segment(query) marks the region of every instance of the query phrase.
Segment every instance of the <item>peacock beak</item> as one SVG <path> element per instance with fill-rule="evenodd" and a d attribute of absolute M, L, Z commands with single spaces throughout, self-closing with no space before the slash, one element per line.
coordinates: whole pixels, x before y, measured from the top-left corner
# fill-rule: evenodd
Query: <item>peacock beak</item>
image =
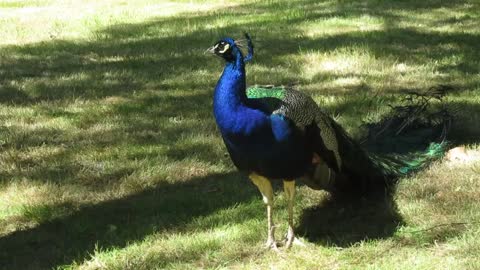
<path fill-rule="evenodd" d="M 215 52 L 215 46 L 213 46 L 204 51 L 204 54 L 209 53 L 210 53 L 214 54 Z"/>

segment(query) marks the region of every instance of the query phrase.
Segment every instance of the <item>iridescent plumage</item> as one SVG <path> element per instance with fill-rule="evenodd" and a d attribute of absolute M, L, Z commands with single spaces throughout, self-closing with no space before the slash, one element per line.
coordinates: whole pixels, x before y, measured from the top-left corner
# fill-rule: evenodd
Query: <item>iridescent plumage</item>
<path fill-rule="evenodd" d="M 253 58 L 253 45 L 248 35 L 246 35 L 249 47 L 247 57 L 243 56 L 242 52 L 233 39 L 229 38 L 222 39 L 211 48 L 211 52 L 225 59 L 226 66 L 215 88 L 214 99 L 214 115 L 223 139 L 232 160 L 238 169 L 247 173 L 261 192 L 267 207 L 269 234 L 267 245 L 276 249 L 271 216 L 273 195 L 270 179 L 283 179 L 289 202 L 289 231 L 286 244 L 287 248 L 294 242 L 292 208 L 293 210 L 294 179 L 302 179 L 310 188 L 334 191 L 347 189 L 362 193 L 378 188 L 383 188 L 398 177 L 421 167 L 429 161 L 443 153 L 444 149 L 443 144 L 432 145 L 427 152 L 418 154 L 407 159 L 403 156 L 368 154 L 364 148 L 347 134 L 341 126 L 319 108 L 312 98 L 301 92 L 283 87 L 268 87 L 256 86 L 246 89 L 246 81 L 245 62 Z"/>

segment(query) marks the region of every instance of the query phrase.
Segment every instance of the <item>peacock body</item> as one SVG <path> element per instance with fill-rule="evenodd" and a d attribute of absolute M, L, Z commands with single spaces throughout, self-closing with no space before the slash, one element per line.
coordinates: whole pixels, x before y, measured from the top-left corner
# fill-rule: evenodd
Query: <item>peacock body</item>
<path fill-rule="evenodd" d="M 430 159 L 442 152 L 444 147 L 440 144 L 426 152 L 416 156 L 416 162 L 407 161 L 395 156 L 380 156 L 369 154 L 354 140 L 330 117 L 319 108 L 312 98 L 299 91 L 282 87 L 257 87 L 246 88 L 245 62 L 253 58 L 253 44 L 247 34 L 248 54 L 245 58 L 237 43 L 232 38 L 224 38 L 208 50 L 227 61 L 223 72 L 215 88 L 213 107 L 214 115 L 219 129 L 233 163 L 241 171 L 248 173 L 251 180 L 259 189 L 267 206 L 267 212 L 269 233 L 267 243 L 269 247 L 276 248 L 271 212 L 273 197 L 270 179 L 282 179 L 289 203 L 289 229 L 285 246 L 290 247 L 294 241 L 293 224 L 293 200 L 295 191 L 294 179 L 302 179 L 310 188 L 332 190 L 345 187 L 361 192 L 376 187 L 380 187 L 397 177 L 423 165 Z"/>
<path fill-rule="evenodd" d="M 221 121 L 222 117 L 216 108 L 220 106 L 225 107 L 223 102 L 218 103 L 214 102 L 215 113 L 220 130 L 226 146 L 234 163 L 240 170 L 249 172 L 253 171 L 268 178 L 281 179 L 294 179 L 303 175 L 310 163 L 313 152 L 310 137 L 310 130 L 302 130 L 297 127 L 295 121 L 284 114 L 275 112 L 286 107 L 281 105 L 281 99 L 268 99 L 273 102 L 266 103 L 261 99 L 253 100 L 250 96 L 245 96 L 245 103 L 248 107 L 245 108 L 241 107 L 234 110 L 235 114 L 239 113 L 242 117 L 229 116 L 227 121 Z"/>
<path fill-rule="evenodd" d="M 319 155 L 323 162 L 313 163 L 306 163 L 306 167 L 301 168 L 301 174 L 293 177 L 301 180 L 311 188 L 332 191 L 339 189 L 353 191 L 363 194 L 369 191 L 386 188 L 401 176 L 405 176 L 423 167 L 444 154 L 446 145 L 445 139 L 445 118 L 438 119 L 436 125 L 428 124 L 412 127 L 413 132 L 409 129 L 409 134 L 413 134 L 414 138 L 390 134 L 376 135 L 375 140 L 368 140 L 369 144 L 365 147 L 350 137 L 346 131 L 335 121 L 318 107 L 312 98 L 301 92 L 286 87 L 254 86 L 246 89 L 248 101 L 253 107 L 260 108 L 267 113 L 284 117 L 295 123 L 294 127 L 302 131 L 302 139 L 307 147 L 307 154 L 311 159 L 311 155 Z M 408 122 L 413 126 L 417 119 L 409 119 L 412 115 L 399 116 L 395 111 L 395 118 L 388 118 L 392 123 L 387 124 L 402 126 L 402 122 Z M 394 132 L 399 130 L 394 128 L 386 128 L 385 125 L 380 125 L 383 130 Z M 412 108 L 422 107 L 427 104 L 420 106 L 412 106 Z M 397 139 L 395 143 L 390 142 Z M 391 149 L 393 145 L 396 149 Z"/>

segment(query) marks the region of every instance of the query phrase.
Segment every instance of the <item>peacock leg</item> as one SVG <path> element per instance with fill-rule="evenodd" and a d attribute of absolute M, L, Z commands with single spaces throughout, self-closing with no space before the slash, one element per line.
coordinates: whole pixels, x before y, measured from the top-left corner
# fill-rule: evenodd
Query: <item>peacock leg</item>
<path fill-rule="evenodd" d="M 298 238 L 295 237 L 294 229 L 293 214 L 294 201 L 295 193 L 295 181 L 285 181 L 283 182 L 284 186 L 284 190 L 286 197 L 288 201 L 288 228 L 285 247 L 289 248 L 294 244 L 300 246 L 305 246 L 305 244 L 301 242 Z"/>
<path fill-rule="evenodd" d="M 277 245 L 274 234 L 275 232 L 275 227 L 273 224 L 272 216 L 273 206 L 273 189 L 270 181 L 266 178 L 255 173 L 253 173 L 248 176 L 257 187 L 262 195 L 264 203 L 266 204 L 267 210 L 268 234 L 266 245 L 267 248 L 271 248 L 277 251 Z"/>
<path fill-rule="evenodd" d="M 293 211 L 295 192 L 295 181 L 283 181 L 285 195 L 287 199 L 288 203 L 288 229 L 287 234 L 286 245 L 285 243 L 286 248 L 290 248 L 292 246 L 294 239 L 295 241 L 295 236 L 293 226 Z"/>

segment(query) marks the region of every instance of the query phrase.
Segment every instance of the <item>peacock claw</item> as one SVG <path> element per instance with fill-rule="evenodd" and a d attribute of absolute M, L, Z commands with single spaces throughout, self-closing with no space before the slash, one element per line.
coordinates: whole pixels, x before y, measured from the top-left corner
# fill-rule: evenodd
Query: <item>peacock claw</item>
<path fill-rule="evenodd" d="M 265 243 L 265 248 L 268 249 L 278 252 L 279 252 L 278 246 L 276 241 L 274 240 L 269 240 L 271 239 L 267 240 L 266 245 Z"/>
<path fill-rule="evenodd" d="M 295 238 L 295 236 L 293 228 L 290 226 L 289 225 L 288 230 L 286 235 L 285 246 L 287 249 L 291 247 Z"/>
<path fill-rule="evenodd" d="M 291 238 L 286 238 L 285 241 L 285 248 L 288 249 L 292 247 L 293 246 L 297 246 L 304 247 L 306 246 L 299 238 L 295 237 Z"/>
<path fill-rule="evenodd" d="M 269 229 L 268 234 L 268 238 L 266 243 L 265 246 L 266 249 L 270 249 L 278 252 L 279 251 L 277 241 L 276 243 L 275 236 L 275 232 L 276 226 L 271 226 Z"/>
<path fill-rule="evenodd" d="M 294 245 L 304 247 L 306 246 L 301 240 L 296 237 L 295 236 L 293 229 L 290 227 L 285 237 L 285 248 L 288 249 L 292 247 Z"/>

